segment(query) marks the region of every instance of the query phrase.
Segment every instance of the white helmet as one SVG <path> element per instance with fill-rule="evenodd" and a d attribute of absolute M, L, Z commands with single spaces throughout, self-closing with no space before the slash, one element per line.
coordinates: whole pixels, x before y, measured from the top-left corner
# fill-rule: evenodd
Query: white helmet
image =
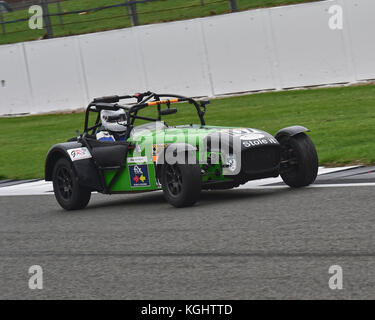
<path fill-rule="evenodd" d="M 127 127 L 127 117 L 125 111 L 122 109 L 120 109 L 116 111 L 104 110 L 101 111 L 101 118 L 102 126 L 103 126 L 105 130 L 112 132 L 117 132 L 117 133 L 126 131 Z"/>

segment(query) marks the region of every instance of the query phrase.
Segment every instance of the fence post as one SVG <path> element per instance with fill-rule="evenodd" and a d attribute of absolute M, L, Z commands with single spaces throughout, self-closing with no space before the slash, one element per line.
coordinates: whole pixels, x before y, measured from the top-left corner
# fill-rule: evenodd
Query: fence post
<path fill-rule="evenodd" d="M 236 0 L 229 0 L 229 5 L 231 13 L 232 12 L 236 12 L 238 10 L 237 5 L 237 4 Z"/>
<path fill-rule="evenodd" d="M 58 0 L 57 3 L 58 13 L 60 14 L 62 13 L 61 2 L 62 1 Z M 59 15 L 59 20 L 61 25 L 63 25 L 63 16 L 61 15 Z"/>
<path fill-rule="evenodd" d="M 41 4 L 43 11 L 43 17 L 46 30 L 48 39 L 49 38 L 53 38 L 53 32 L 50 19 L 48 8 L 48 4 L 47 0 L 41 0 Z"/>
<path fill-rule="evenodd" d="M 129 12 L 132 26 L 136 26 L 139 25 L 138 17 L 137 12 L 136 3 L 132 0 L 130 1 L 128 1 L 127 7 Z"/>
<path fill-rule="evenodd" d="M 5 28 L 5 24 L 1 24 L 2 34 L 5 34 L 6 32 Z M 0 22 L 4 22 L 4 20 L 2 12 L 0 12 Z"/>

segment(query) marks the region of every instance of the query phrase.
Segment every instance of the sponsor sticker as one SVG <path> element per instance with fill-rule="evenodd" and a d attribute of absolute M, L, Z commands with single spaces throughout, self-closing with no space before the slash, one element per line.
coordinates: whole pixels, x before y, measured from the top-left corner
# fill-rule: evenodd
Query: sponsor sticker
<path fill-rule="evenodd" d="M 82 148 L 71 149 L 67 150 L 68 153 L 70 157 L 71 161 L 75 161 L 80 160 L 92 158 L 92 157 L 89 151 L 86 147 L 82 147 Z"/>
<path fill-rule="evenodd" d="M 168 145 L 166 144 L 154 144 L 153 147 L 153 156 L 158 156 L 161 151 L 165 149 L 164 148 Z"/>
<path fill-rule="evenodd" d="M 279 142 L 274 138 L 270 138 L 266 137 L 268 138 L 262 138 L 253 140 L 245 141 L 242 142 L 243 146 L 247 148 L 262 145 L 272 144 L 276 144 Z"/>
<path fill-rule="evenodd" d="M 153 162 L 157 162 L 160 154 L 168 145 L 169 144 L 155 144 L 154 143 L 152 152 L 153 158 Z"/>
<path fill-rule="evenodd" d="M 148 166 L 146 165 L 129 165 L 129 169 L 130 181 L 132 187 L 143 187 L 150 186 L 150 181 L 149 177 Z"/>
<path fill-rule="evenodd" d="M 142 149 L 138 143 L 137 143 L 135 147 L 135 152 L 140 153 L 142 152 Z"/>
<path fill-rule="evenodd" d="M 130 163 L 143 163 L 147 162 L 147 157 L 143 156 L 138 156 L 140 157 L 128 157 L 127 162 Z"/>

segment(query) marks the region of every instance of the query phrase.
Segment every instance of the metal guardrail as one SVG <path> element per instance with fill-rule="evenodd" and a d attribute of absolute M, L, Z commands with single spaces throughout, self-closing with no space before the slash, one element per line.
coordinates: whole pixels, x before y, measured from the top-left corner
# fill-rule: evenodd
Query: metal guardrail
<path fill-rule="evenodd" d="M 15 10 L 13 11 L 19 10 L 23 10 L 27 9 L 32 5 L 39 4 L 40 2 L 40 0 L 6 0 L 6 1 L 11 9 Z M 64 1 L 66 0 L 48 0 L 46 1 L 50 4 Z"/>
<path fill-rule="evenodd" d="M 59 26 L 63 26 L 71 24 L 75 24 L 91 22 L 99 22 L 108 19 L 112 19 L 129 16 L 132 26 L 137 26 L 139 23 L 138 15 L 143 14 L 172 11 L 170 10 L 178 10 L 226 2 L 229 4 L 229 10 L 233 12 L 237 11 L 237 0 L 212 0 L 214 1 L 201 0 L 195 5 L 183 6 L 177 7 L 138 13 L 137 8 L 137 4 L 166 1 L 167 0 L 129 0 L 116 4 L 84 9 L 68 11 L 62 11 L 60 2 L 64 0 L 51 0 L 27 1 L 23 2 L 29 4 L 27 5 L 38 4 L 43 8 L 43 16 L 44 28 L 46 33 L 43 38 L 54 38 L 53 26 L 51 22 L 51 17 L 59 17 Z M 113 16 L 106 18 L 100 18 L 81 21 L 64 23 L 62 18 L 65 16 L 75 14 L 83 14 L 116 8 L 120 8 L 121 7 L 126 7 L 128 13 L 117 16 Z M 8 32 L 6 30 L 6 25 L 28 21 L 30 17 L 21 18 L 7 21 L 4 21 L 2 14 L 0 12 L 0 26 L 2 34 L 17 33 L 28 31 L 31 29 L 25 29 Z M 52 3 L 57 3 L 58 13 L 49 13 L 48 5 Z"/>

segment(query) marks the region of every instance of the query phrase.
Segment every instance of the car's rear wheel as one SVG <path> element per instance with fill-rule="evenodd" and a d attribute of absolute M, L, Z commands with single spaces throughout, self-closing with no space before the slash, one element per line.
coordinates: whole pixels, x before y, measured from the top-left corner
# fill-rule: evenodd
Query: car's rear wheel
<path fill-rule="evenodd" d="M 55 197 L 61 207 L 67 210 L 76 210 L 85 208 L 90 200 L 91 194 L 90 190 L 79 185 L 78 180 L 76 174 L 73 169 L 72 164 L 70 161 L 64 158 L 60 158 L 56 163 L 53 170 L 53 178 L 52 176 Z"/>
<path fill-rule="evenodd" d="M 280 174 L 284 182 L 291 187 L 295 187 L 295 188 L 307 186 L 313 183 L 317 177 L 318 169 L 318 156 L 314 145 L 309 136 L 304 133 L 299 134 L 291 137 L 287 136 L 283 136 L 279 141 L 282 149 L 281 159 L 282 161 Z"/>
<path fill-rule="evenodd" d="M 199 199 L 201 191 L 201 183 L 200 166 L 197 164 L 176 164 L 172 165 L 164 164 L 162 168 L 161 181 L 165 199 L 172 205 L 176 207 L 184 207 L 194 205 Z"/>

